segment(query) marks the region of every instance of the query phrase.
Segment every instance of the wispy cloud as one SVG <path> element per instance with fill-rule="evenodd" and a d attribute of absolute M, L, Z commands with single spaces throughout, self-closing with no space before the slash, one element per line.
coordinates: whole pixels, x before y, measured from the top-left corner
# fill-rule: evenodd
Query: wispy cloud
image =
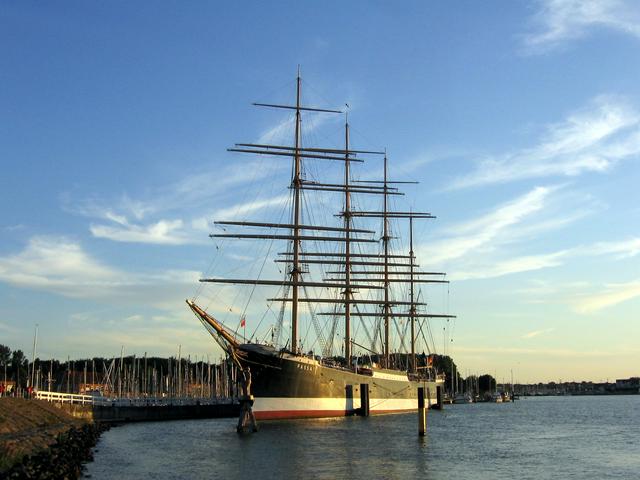
<path fill-rule="evenodd" d="M 637 2 L 633 0 L 542 0 L 537 3 L 541 6 L 533 18 L 534 29 L 529 33 L 523 36 L 525 52 L 531 54 L 539 54 L 562 48 L 570 42 L 584 37 L 596 29 L 608 29 L 640 38 L 640 8 Z"/>
<path fill-rule="evenodd" d="M 563 260 L 568 254 L 567 250 L 545 254 L 520 256 L 503 260 L 493 260 L 476 263 L 472 262 L 467 268 L 463 267 L 450 275 L 450 280 L 464 280 L 494 278 L 510 274 L 533 271 L 563 265 Z"/>
<path fill-rule="evenodd" d="M 173 184 L 161 188 L 154 198 L 154 203 L 160 205 L 163 211 L 174 209 L 190 209 L 202 207 L 206 208 L 210 207 L 214 200 L 228 196 L 229 192 L 238 190 L 244 185 L 253 184 L 288 170 L 289 165 L 285 162 L 265 161 L 262 157 L 254 158 L 240 158 L 236 156 L 226 164 L 217 164 L 216 168 L 206 169 L 189 174 Z"/>
<path fill-rule="evenodd" d="M 279 195 L 271 198 L 260 199 L 231 206 L 217 210 L 213 215 L 216 218 L 224 219 L 225 218 L 232 217 L 236 218 L 245 216 L 258 211 L 277 206 L 282 207 L 289 201 L 290 197 L 289 195 Z"/>
<path fill-rule="evenodd" d="M 537 330 L 529 332 L 523 335 L 521 338 L 525 339 L 529 339 L 540 336 L 547 333 L 551 333 L 551 332 L 555 331 L 555 328 L 546 328 L 548 329 Z"/>
<path fill-rule="evenodd" d="M 288 116 L 274 126 L 261 133 L 258 139 L 259 144 L 290 145 L 294 142 L 295 124 L 295 116 Z M 302 117 L 302 131 L 305 137 L 313 134 L 327 124 L 343 120 L 341 116 L 322 113 L 308 113 Z"/>
<path fill-rule="evenodd" d="M 187 235 L 182 231 L 183 225 L 183 221 L 179 219 L 175 220 L 161 220 L 157 222 L 146 225 L 139 225 L 131 224 L 122 216 L 116 225 L 91 225 L 90 230 L 93 236 L 120 242 L 143 243 L 149 244 L 172 245 L 180 245 L 197 242 L 197 237 Z"/>
<path fill-rule="evenodd" d="M 587 257 L 610 256 L 614 261 L 640 255 L 640 238 L 636 237 L 571 246 L 551 251 L 531 252 L 531 245 L 544 245 L 535 241 L 548 232 L 565 228 L 572 223 L 598 211 L 589 196 L 580 195 L 567 190 L 566 184 L 543 187 L 536 187 L 524 194 L 500 205 L 476 219 L 448 227 L 439 232 L 437 241 L 419 244 L 416 249 L 419 258 L 423 258 L 436 268 L 447 268 L 447 264 L 454 260 L 455 267 L 448 277 L 452 280 L 462 280 L 494 278 L 515 273 L 528 272 L 561 266 L 573 259 Z"/>
<path fill-rule="evenodd" d="M 277 207 L 283 207 L 289 199 L 289 195 L 278 195 L 273 197 L 254 200 L 240 203 L 219 209 L 193 219 L 191 223 L 191 227 L 196 230 L 202 232 L 209 232 L 213 226 L 213 222 L 217 220 L 223 221 L 232 219 L 237 221 L 241 221 L 246 218 L 251 214 Z"/>
<path fill-rule="evenodd" d="M 462 257 L 483 247 L 494 246 L 497 242 L 504 243 L 508 241 L 508 237 L 504 234 L 506 230 L 515 225 L 522 223 L 525 219 L 543 208 L 549 196 L 555 191 L 556 187 L 536 187 L 527 193 L 498 207 L 494 210 L 474 220 L 451 227 L 445 234 L 443 240 L 427 245 L 418 247 L 424 257 L 437 264 L 445 261 Z"/>
<path fill-rule="evenodd" d="M 94 258 L 84 250 L 80 244 L 68 238 L 39 236 L 32 238 L 21 252 L 0 258 L 0 281 L 16 286 L 46 291 L 74 298 L 112 298 L 129 299 L 147 290 L 156 292 L 164 286 L 174 287 L 178 285 L 189 286 L 189 292 L 196 284 L 200 274 L 192 271 L 164 271 L 148 273 L 133 273 L 109 266 Z"/>
<path fill-rule="evenodd" d="M 640 280 L 636 280 L 631 282 L 616 284 L 610 284 L 606 285 L 603 292 L 597 293 L 592 293 L 579 297 L 574 300 L 574 310 L 580 313 L 593 313 L 635 298 L 640 297 Z"/>
<path fill-rule="evenodd" d="M 473 172 L 457 179 L 448 188 L 457 189 L 475 186 L 509 182 L 525 179 L 556 176 L 573 177 L 586 172 L 603 172 L 608 170 L 620 161 L 640 154 L 640 114 L 622 98 L 610 95 L 601 95 L 592 100 L 586 107 L 570 115 L 562 122 L 548 126 L 546 134 L 536 146 L 518 151 L 487 158 L 481 161 Z"/>
<path fill-rule="evenodd" d="M 87 199 L 83 201 L 73 201 L 67 196 L 63 198 L 63 207 L 66 211 L 93 219 L 89 228 L 94 237 L 120 242 L 169 245 L 202 244 L 208 239 L 193 230 L 208 230 L 209 226 L 206 217 L 217 218 L 204 212 L 211 211 L 211 205 L 229 204 L 232 197 L 229 192 L 244 191 L 243 185 L 247 184 L 272 185 L 266 179 L 281 172 L 284 164 L 277 162 L 264 163 L 261 159 L 240 162 L 212 171 L 204 170 L 198 173 L 189 174 L 173 184 L 157 188 L 153 194 L 146 193 L 146 199 L 132 199 L 127 193 L 111 200 Z M 230 211 L 243 215 L 276 204 L 279 200 L 268 198 L 219 209 L 224 214 Z"/>
<path fill-rule="evenodd" d="M 618 259 L 622 259 L 637 256 L 640 252 L 640 238 L 636 237 L 618 241 L 608 242 L 599 242 L 589 246 L 580 247 L 576 249 L 576 253 L 584 255 L 613 255 Z"/>
<path fill-rule="evenodd" d="M 456 348 L 457 351 L 467 353 L 483 353 L 496 354 L 503 353 L 527 355 L 532 355 L 539 358 L 543 357 L 576 358 L 590 358 L 619 357 L 621 353 L 628 354 L 637 354 L 639 350 L 637 348 L 621 352 L 620 349 L 602 350 L 586 350 L 582 349 L 578 350 L 566 349 L 542 348 L 498 347 L 500 346 L 474 347 L 468 347 L 459 344 Z"/>
<path fill-rule="evenodd" d="M 506 259 L 496 259 L 490 256 L 489 261 L 479 262 L 475 259 L 468 259 L 449 277 L 453 280 L 460 280 L 492 278 L 510 274 L 561 266 L 571 259 L 586 257 L 611 256 L 615 261 L 636 256 L 640 251 L 640 238 L 631 238 L 623 241 L 600 242 L 589 245 L 581 245 L 554 252 L 534 255 L 518 256 Z M 609 299 L 617 298 L 618 289 L 619 285 L 611 286 L 615 292 L 595 296 L 603 299 L 602 307 L 610 305 L 605 303 Z M 544 294 L 541 287 L 530 291 L 530 293 Z M 561 288 L 556 285 L 553 290 L 556 292 Z M 584 303 L 581 298 L 578 303 L 582 306 Z M 576 310 L 585 311 L 581 306 Z M 625 287 L 623 291 L 630 292 Z M 600 304 L 596 301 L 594 305 Z M 578 285 L 574 283 L 572 287 Z M 622 284 L 623 287 L 628 284 Z M 587 304 L 591 304 L 590 300 Z"/>

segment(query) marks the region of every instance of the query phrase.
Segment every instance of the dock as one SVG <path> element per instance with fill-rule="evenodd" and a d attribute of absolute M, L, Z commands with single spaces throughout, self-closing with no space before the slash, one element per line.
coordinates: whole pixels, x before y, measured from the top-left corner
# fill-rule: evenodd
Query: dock
<path fill-rule="evenodd" d="M 35 395 L 36 399 L 43 400 L 54 404 L 74 417 L 101 423 L 116 423 L 216 418 L 238 418 L 240 411 L 240 403 L 230 398 L 114 398 L 43 391 L 38 391 Z"/>

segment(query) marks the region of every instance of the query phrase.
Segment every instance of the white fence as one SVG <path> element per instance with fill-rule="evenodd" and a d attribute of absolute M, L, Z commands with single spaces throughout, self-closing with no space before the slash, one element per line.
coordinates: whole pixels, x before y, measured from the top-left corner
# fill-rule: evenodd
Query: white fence
<path fill-rule="evenodd" d="M 114 407 L 131 406 L 141 407 L 146 406 L 190 405 L 231 404 L 234 400 L 223 398 L 187 398 L 165 397 L 149 397 L 127 398 L 112 398 L 100 396 L 84 395 L 63 393 L 46 391 L 36 391 L 35 398 L 47 401 L 61 403 L 69 403 L 87 405 L 114 406 Z"/>
<path fill-rule="evenodd" d="M 37 391 L 35 394 L 35 398 L 52 402 L 62 403 L 87 404 L 94 404 L 94 397 L 89 395 L 83 395 L 63 393 L 46 391 Z"/>

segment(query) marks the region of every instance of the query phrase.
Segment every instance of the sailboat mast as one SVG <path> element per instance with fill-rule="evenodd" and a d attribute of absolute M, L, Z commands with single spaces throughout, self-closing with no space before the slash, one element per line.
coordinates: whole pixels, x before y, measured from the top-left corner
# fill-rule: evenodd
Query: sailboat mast
<path fill-rule="evenodd" d="M 409 216 L 409 232 L 410 236 L 409 240 L 410 246 L 410 250 L 409 254 L 410 258 L 410 269 L 409 273 L 410 291 L 410 317 L 411 339 L 411 371 L 415 373 L 417 371 L 416 366 L 415 343 L 415 316 L 416 310 L 414 294 L 414 262 L 413 239 L 413 217 Z"/>
<path fill-rule="evenodd" d="M 383 206 L 383 237 L 382 237 L 384 248 L 384 310 L 383 314 L 384 320 L 384 349 L 385 367 L 390 369 L 389 330 L 390 332 L 389 323 L 390 310 L 389 297 L 389 243 L 388 220 L 388 188 L 387 165 L 387 158 L 385 154 L 384 161 L 384 183 Z"/>
<path fill-rule="evenodd" d="M 345 199 L 344 218 L 345 240 L 345 288 L 344 292 L 345 308 L 345 357 L 348 368 L 351 364 L 351 349 L 350 326 L 350 309 L 351 291 L 350 282 L 351 278 L 350 251 L 350 233 L 351 228 L 349 178 L 350 174 L 349 141 L 349 126 L 347 117 L 345 124 L 345 160 L 344 177 Z"/>
<path fill-rule="evenodd" d="M 298 67 L 296 95 L 296 112 L 295 135 L 294 158 L 294 174 L 292 184 L 294 195 L 293 230 L 293 262 L 291 271 L 292 305 L 291 322 L 292 326 L 291 337 L 291 351 L 297 353 L 298 321 L 298 299 L 299 293 L 298 288 L 300 273 L 299 263 L 300 243 L 300 207 L 301 185 L 301 167 L 300 144 L 301 122 L 300 97 L 301 95 L 301 81 L 299 68 Z"/>

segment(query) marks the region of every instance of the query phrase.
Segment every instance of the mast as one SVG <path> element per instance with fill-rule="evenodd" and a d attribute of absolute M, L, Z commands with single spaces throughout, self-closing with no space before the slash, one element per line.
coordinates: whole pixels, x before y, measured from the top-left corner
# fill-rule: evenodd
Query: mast
<path fill-rule="evenodd" d="M 409 278 L 410 290 L 410 314 L 411 342 L 411 370 L 414 374 L 417 370 L 416 367 L 415 344 L 415 317 L 416 309 L 414 301 L 414 283 L 413 260 L 414 256 L 413 245 L 413 219 L 410 215 L 409 220 L 409 236 L 410 250 L 409 254 L 411 258 Z"/>
<path fill-rule="evenodd" d="M 297 351 L 298 319 L 299 275 L 300 277 L 299 261 L 300 239 L 299 241 L 300 229 L 300 207 L 301 181 L 300 176 L 301 168 L 300 145 L 301 116 L 300 107 L 301 84 L 300 71 L 298 66 L 296 97 L 296 112 L 295 133 L 294 156 L 294 174 L 292 182 L 292 186 L 294 193 L 293 232 L 293 260 L 291 272 L 292 289 L 291 338 L 291 351 L 295 354 Z"/>
<path fill-rule="evenodd" d="M 383 207 L 383 234 L 382 238 L 384 247 L 384 301 L 383 309 L 384 325 L 384 351 L 385 367 L 390 369 L 389 332 L 389 318 L 390 314 L 389 293 L 389 245 L 388 222 L 388 198 L 387 193 L 388 189 L 387 164 L 387 157 L 385 154 L 384 161 L 384 184 Z"/>
<path fill-rule="evenodd" d="M 411 181 L 390 181 L 388 177 L 388 164 L 386 152 L 350 149 L 350 126 L 346 115 L 344 127 L 344 148 L 307 147 L 302 145 L 302 114 L 308 112 L 345 113 L 339 110 L 302 105 L 300 68 L 298 68 L 296 83 L 296 100 L 294 106 L 268 103 L 254 103 L 255 106 L 295 111 L 294 141 L 292 146 L 261 143 L 237 143 L 227 151 L 270 156 L 275 161 L 285 158 L 292 162 L 290 186 L 292 203 L 288 221 L 276 223 L 242 219 L 216 222 L 219 226 L 245 227 L 270 229 L 247 233 L 226 232 L 211 234 L 211 238 L 223 238 L 286 241 L 289 247 L 274 262 L 287 264 L 287 273 L 278 279 L 248 278 L 202 278 L 201 282 L 272 287 L 277 286 L 284 289 L 284 295 L 269 300 L 291 304 L 291 326 L 290 351 L 296 354 L 300 351 L 299 338 L 300 306 L 306 303 L 335 304 L 334 312 L 317 312 L 312 315 L 312 321 L 322 345 L 322 332 L 315 319 L 316 315 L 345 316 L 344 355 L 347 366 L 351 367 L 352 351 L 351 319 L 354 315 L 361 317 L 375 317 L 377 326 L 384 322 L 381 362 L 386 367 L 391 367 L 391 317 L 409 318 L 411 323 L 411 370 L 416 372 L 415 343 L 415 320 L 419 318 L 449 318 L 453 316 L 417 313 L 416 307 L 425 304 L 416 302 L 414 287 L 416 283 L 449 283 L 445 280 L 428 278 L 443 273 L 421 271 L 415 260 L 412 237 L 409 254 L 392 254 L 391 243 L 390 219 L 435 218 L 431 213 L 390 210 L 389 195 L 404 195 L 395 185 L 415 183 Z M 304 190 L 334 192 L 344 197 L 344 205 L 342 225 L 334 226 L 314 224 L 313 218 L 303 218 L 303 194 Z M 344 162 L 343 182 L 329 183 L 325 180 L 303 179 L 303 163 L 306 159 Z M 384 155 L 384 178 L 380 180 L 352 180 L 351 175 L 351 162 L 364 162 L 363 155 Z M 379 243 L 372 230 L 352 227 L 354 217 L 383 219 L 382 232 L 383 249 L 371 253 L 353 252 L 350 244 Z M 352 209 L 352 194 L 383 195 L 382 211 Z M 342 253 L 322 252 L 323 247 L 303 252 L 303 242 L 344 243 Z M 410 283 L 410 300 L 392 301 L 391 285 Z M 361 289 L 385 290 L 376 300 L 361 298 L 355 293 Z M 307 264 L 319 266 L 324 277 L 317 280 L 304 275 Z M 373 337 L 366 331 L 373 349 L 379 350 L 378 333 Z M 339 289 L 339 295 L 317 291 L 309 293 L 307 289 Z M 230 353 L 238 347 L 235 342 L 223 337 Z M 325 265 L 337 267 L 325 272 Z M 201 312 L 193 311 L 202 320 Z M 196 305 L 188 301 L 193 310 Z M 306 294 L 299 294 L 302 287 Z M 324 351 L 331 351 L 321 345 Z"/>
<path fill-rule="evenodd" d="M 344 217 L 345 241 L 345 255 L 344 260 L 345 276 L 344 280 L 345 286 L 344 294 L 345 322 L 345 359 L 347 363 L 347 367 L 350 368 L 351 364 L 350 312 L 351 287 L 350 242 L 351 227 L 350 208 L 350 196 L 349 181 L 350 169 L 349 146 L 349 132 L 348 115 L 345 118 L 345 156 L 344 179 L 345 196 Z"/>

